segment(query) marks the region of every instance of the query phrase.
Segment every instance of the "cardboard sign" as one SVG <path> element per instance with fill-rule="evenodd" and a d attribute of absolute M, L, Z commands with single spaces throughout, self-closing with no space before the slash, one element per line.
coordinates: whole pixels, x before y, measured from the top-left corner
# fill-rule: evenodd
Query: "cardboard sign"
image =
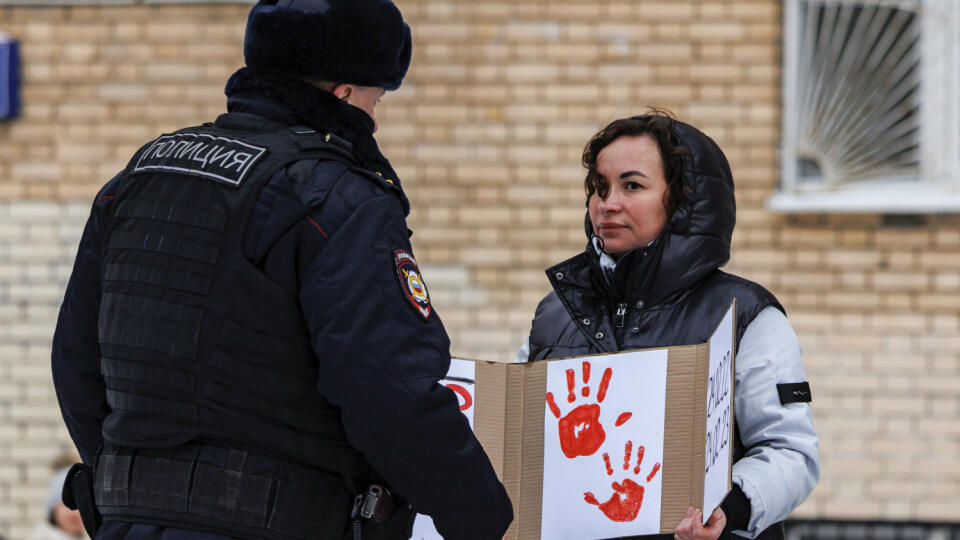
<path fill-rule="evenodd" d="M 465 363 L 473 363 L 473 428 L 513 501 L 515 518 L 505 538 L 512 540 L 555 539 L 597 539 L 646 534 L 671 534 L 690 506 L 701 508 L 706 519 L 730 491 L 732 466 L 735 303 L 732 304 L 707 343 L 517 364 L 459 360 L 452 364 L 450 379 L 456 384 L 457 373 L 466 373 Z M 415 540 L 440 539 L 436 532 L 415 528 Z"/>

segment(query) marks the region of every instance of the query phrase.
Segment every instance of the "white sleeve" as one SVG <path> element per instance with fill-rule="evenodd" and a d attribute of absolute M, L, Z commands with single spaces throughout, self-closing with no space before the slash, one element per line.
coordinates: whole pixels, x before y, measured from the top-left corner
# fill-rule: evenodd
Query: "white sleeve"
<path fill-rule="evenodd" d="M 528 337 L 518 351 L 512 363 L 526 363 L 529 359 L 529 354 L 530 350 L 529 343 L 529 337 Z"/>
<path fill-rule="evenodd" d="M 820 468 L 817 435 L 814 429 L 810 403 L 781 404 L 776 385 L 783 383 L 800 383 L 806 380 L 802 364 L 801 350 L 796 335 L 784 314 L 774 307 L 766 307 L 748 326 L 741 340 L 735 363 L 735 416 L 742 442 L 747 449 L 746 455 L 733 465 L 732 477 L 750 501 L 751 517 L 746 531 L 735 531 L 740 536 L 754 538 L 771 525 L 783 520 L 806 499 L 818 481 Z"/>

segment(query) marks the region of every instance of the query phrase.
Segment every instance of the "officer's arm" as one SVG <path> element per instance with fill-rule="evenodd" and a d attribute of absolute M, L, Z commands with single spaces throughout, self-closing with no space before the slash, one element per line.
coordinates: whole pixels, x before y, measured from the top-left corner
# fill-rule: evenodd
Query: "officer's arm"
<path fill-rule="evenodd" d="M 101 213 L 112 201 L 105 188 L 97 197 L 82 235 L 71 276 L 65 293 L 52 343 L 52 367 L 53 381 L 65 423 L 83 461 L 88 464 L 92 463 L 98 448 L 103 441 L 101 425 L 109 410 L 106 403 L 105 386 L 99 370 L 100 354 L 98 339 L 98 319 L 101 287 L 100 283 L 99 256 L 104 224 Z"/>
<path fill-rule="evenodd" d="M 734 464 L 732 477 L 742 492 L 743 503 L 749 505 L 749 522 L 740 524 L 740 534 L 752 538 L 772 524 L 783 520 L 806 499 L 818 481 L 819 475 L 818 437 L 814 429 L 810 404 L 804 398 L 782 402 L 777 389 L 778 384 L 803 383 L 805 379 L 797 337 L 783 313 L 774 307 L 767 307 L 750 323 L 741 341 L 736 360 L 735 415 L 742 441 L 747 449 L 746 455 Z"/>
<path fill-rule="evenodd" d="M 449 339 L 431 304 L 416 301 L 402 283 L 413 268 L 400 252 L 411 253 L 405 221 L 397 197 L 388 193 L 361 204 L 325 241 L 301 285 L 300 297 L 319 363 L 319 391 L 342 410 L 343 423 L 350 443 L 361 451 L 397 492 L 406 497 L 418 511 L 432 516 L 439 531 L 447 538 L 500 538 L 512 519 L 512 506 L 487 457 L 458 408 L 454 393 L 437 383 L 449 367 Z"/>

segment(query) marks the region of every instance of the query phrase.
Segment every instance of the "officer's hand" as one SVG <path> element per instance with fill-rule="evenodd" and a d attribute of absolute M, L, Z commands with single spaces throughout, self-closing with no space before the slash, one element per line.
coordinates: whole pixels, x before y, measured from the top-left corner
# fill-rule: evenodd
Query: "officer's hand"
<path fill-rule="evenodd" d="M 676 528 L 674 536 L 675 540 L 714 540 L 718 539 L 726 524 L 726 517 L 723 511 L 718 507 L 711 516 L 705 525 L 702 525 L 702 513 L 699 509 L 689 508 L 684 518 Z"/>

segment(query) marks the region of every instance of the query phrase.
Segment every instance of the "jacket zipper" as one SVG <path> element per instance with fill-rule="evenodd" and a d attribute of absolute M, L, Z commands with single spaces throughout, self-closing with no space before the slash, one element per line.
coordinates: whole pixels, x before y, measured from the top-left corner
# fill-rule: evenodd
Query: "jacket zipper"
<path fill-rule="evenodd" d="M 617 309 L 615 318 L 616 324 L 616 328 L 620 329 L 624 327 L 624 322 L 626 310 L 627 303 L 619 303 Z"/>

